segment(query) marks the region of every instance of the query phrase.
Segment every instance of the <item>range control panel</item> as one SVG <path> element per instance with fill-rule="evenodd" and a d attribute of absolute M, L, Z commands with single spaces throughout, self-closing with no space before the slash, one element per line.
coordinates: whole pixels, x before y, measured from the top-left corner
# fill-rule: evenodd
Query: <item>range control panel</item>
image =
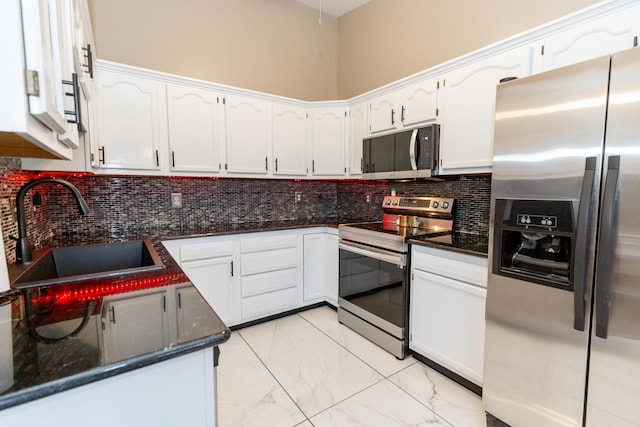
<path fill-rule="evenodd" d="M 417 213 L 446 214 L 451 215 L 454 203 L 454 198 L 432 197 L 423 197 L 385 196 L 382 205 L 383 210 L 403 211 L 405 213 Z"/>

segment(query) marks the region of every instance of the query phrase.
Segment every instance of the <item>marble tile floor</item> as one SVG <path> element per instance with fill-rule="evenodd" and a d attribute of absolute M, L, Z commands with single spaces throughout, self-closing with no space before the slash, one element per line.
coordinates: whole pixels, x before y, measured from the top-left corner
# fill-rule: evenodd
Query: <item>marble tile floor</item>
<path fill-rule="evenodd" d="M 233 332 L 230 340 L 222 346 L 217 374 L 218 420 L 220 427 L 291 427 L 422 426 L 471 427 L 486 426 L 484 413 L 478 396 L 409 356 L 401 361 L 339 323 L 336 312 L 328 307 L 321 307 Z"/>

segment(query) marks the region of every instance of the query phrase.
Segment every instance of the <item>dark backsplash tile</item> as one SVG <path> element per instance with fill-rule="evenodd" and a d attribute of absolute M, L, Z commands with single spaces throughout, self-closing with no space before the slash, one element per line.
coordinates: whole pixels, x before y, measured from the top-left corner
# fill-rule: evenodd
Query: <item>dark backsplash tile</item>
<path fill-rule="evenodd" d="M 35 247 L 63 246 L 86 242 L 107 241 L 140 238 L 157 238 L 169 235 L 187 235 L 221 224 L 265 222 L 288 220 L 327 220 L 333 221 L 377 220 L 382 216 L 381 206 L 383 198 L 394 186 L 400 195 L 429 195 L 455 197 L 454 226 L 457 230 L 484 234 L 488 232 L 490 176 L 477 176 L 449 178 L 441 181 L 424 181 L 408 183 L 392 183 L 381 181 L 337 180 L 292 180 L 225 178 L 211 178 L 56 174 L 77 186 L 89 206 L 90 212 L 86 217 L 78 214 L 75 200 L 66 188 L 49 184 L 38 186 L 30 190 L 41 195 L 42 204 L 32 207 L 31 198 L 27 198 L 27 230 Z M 20 170 L 20 159 L 0 158 L 0 211 L 7 259 L 11 263 L 15 262 L 14 243 L 8 236 L 17 236 L 17 227 L 12 210 L 12 201 L 20 187 L 35 176 L 30 172 Z M 174 192 L 182 193 L 183 208 L 170 207 L 170 194 Z M 294 203 L 294 192 L 302 192 L 302 202 Z M 366 193 L 371 194 L 372 200 L 370 204 L 366 202 Z"/>

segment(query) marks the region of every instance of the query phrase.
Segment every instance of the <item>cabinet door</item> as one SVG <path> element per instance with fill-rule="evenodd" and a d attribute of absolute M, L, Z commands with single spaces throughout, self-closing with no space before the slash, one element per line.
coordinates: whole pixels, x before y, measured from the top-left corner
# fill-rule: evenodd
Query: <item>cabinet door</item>
<path fill-rule="evenodd" d="M 397 129 L 400 124 L 400 118 L 397 113 L 396 104 L 396 94 L 392 93 L 374 99 L 368 103 L 368 109 L 367 120 L 369 132 L 372 135 Z"/>
<path fill-rule="evenodd" d="M 349 142 L 349 175 L 361 175 L 364 162 L 363 157 L 363 140 L 366 135 L 366 103 L 360 103 L 350 108 L 349 115 L 349 129 L 350 133 Z"/>
<path fill-rule="evenodd" d="M 344 176 L 346 171 L 346 167 L 344 159 L 345 154 L 346 132 L 346 109 L 341 107 L 339 108 L 332 108 L 318 109 L 313 112 L 312 157 L 312 174 L 315 176 Z"/>
<path fill-rule="evenodd" d="M 438 81 L 434 78 L 410 86 L 402 90 L 399 97 L 401 101 L 400 114 L 400 119 L 403 126 L 408 127 L 435 122 L 437 115 L 437 103 Z"/>
<path fill-rule="evenodd" d="M 268 150 L 271 138 L 270 123 L 270 105 L 266 101 L 233 95 L 225 97 L 226 145 L 227 161 L 226 168 L 229 173 L 243 173 L 264 175 L 268 173 Z"/>
<path fill-rule="evenodd" d="M 336 307 L 338 303 L 339 266 L 339 254 L 338 243 L 339 239 L 337 235 L 333 234 L 326 234 L 325 251 L 325 291 L 327 299 Z"/>
<path fill-rule="evenodd" d="M 609 16 L 562 32 L 546 38 L 540 48 L 536 53 L 536 71 L 545 71 L 584 61 L 590 59 L 610 54 L 634 47 L 635 43 L 634 38 L 640 34 L 640 25 L 638 18 L 640 11 L 640 5 Z"/>
<path fill-rule="evenodd" d="M 439 103 L 441 111 L 441 130 L 440 137 L 441 173 L 448 174 L 482 172 L 490 172 L 493 154 L 493 136 L 496 87 L 501 79 L 507 77 L 522 77 L 528 75 L 530 70 L 530 47 L 522 47 L 464 66 L 449 73 L 443 83 L 443 96 Z"/>
<path fill-rule="evenodd" d="M 161 124 L 159 111 L 157 82 L 153 80 L 104 70 L 98 70 L 97 77 L 98 84 L 97 105 L 98 119 L 97 144 L 99 148 L 98 153 L 93 153 L 98 159 L 99 167 L 106 168 L 149 170 L 159 170 L 159 154 L 158 150 Z"/>
<path fill-rule="evenodd" d="M 104 363 L 110 363 L 132 357 L 139 354 L 162 349 L 169 343 L 169 327 L 166 302 L 166 292 L 162 291 L 111 300 L 106 297 L 103 302 L 102 314 L 103 334 L 103 355 Z"/>
<path fill-rule="evenodd" d="M 485 289 L 415 269 L 412 275 L 410 318 L 410 348 L 441 365 L 479 385 L 482 385 L 483 356 L 484 352 L 484 321 L 486 293 Z"/>
<path fill-rule="evenodd" d="M 25 63 L 28 72 L 27 86 L 33 88 L 28 91 L 30 113 L 57 134 L 65 134 L 66 120 L 64 116 L 64 103 L 61 70 L 61 57 L 57 0 L 21 0 Z"/>
<path fill-rule="evenodd" d="M 304 284 L 303 288 L 304 302 L 308 301 L 320 299 L 324 297 L 325 293 L 326 280 L 325 276 L 326 270 L 326 241 L 324 233 L 304 234 Z"/>
<path fill-rule="evenodd" d="M 304 108 L 294 106 L 279 104 L 273 104 L 273 141 L 274 175 L 306 176 L 308 172 L 307 153 L 307 148 L 310 142 L 310 126 L 308 110 Z"/>
<path fill-rule="evenodd" d="M 64 128 L 64 132 L 58 136 L 59 140 L 66 145 L 74 149 L 79 148 L 79 139 L 78 124 L 80 116 L 77 110 L 81 109 L 79 104 L 80 98 L 78 78 L 75 68 L 73 50 L 74 13 L 72 0 L 59 0 L 57 5 L 58 19 L 58 28 L 60 59 L 60 68 L 63 91 L 62 97 L 63 107 L 63 114 L 65 118 Z"/>
<path fill-rule="evenodd" d="M 214 310 L 225 324 L 229 325 L 233 324 L 235 320 L 234 299 L 234 265 L 232 256 L 226 256 L 211 259 L 183 262 L 181 265 L 182 269 L 207 302 Z"/>
<path fill-rule="evenodd" d="M 219 148 L 220 127 L 219 122 L 219 95 L 213 92 L 201 89 L 172 84 L 168 84 L 166 88 L 169 144 L 171 153 L 171 170 L 186 172 L 216 172 L 220 171 Z"/>

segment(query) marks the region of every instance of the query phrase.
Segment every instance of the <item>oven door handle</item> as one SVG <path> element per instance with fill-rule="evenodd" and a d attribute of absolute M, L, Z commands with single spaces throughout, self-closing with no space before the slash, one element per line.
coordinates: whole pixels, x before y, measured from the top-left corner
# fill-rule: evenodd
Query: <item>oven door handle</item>
<path fill-rule="evenodd" d="M 339 241 L 339 248 L 351 252 L 383 261 L 403 267 L 406 267 L 406 255 L 387 251 L 380 249 L 351 242 Z"/>

